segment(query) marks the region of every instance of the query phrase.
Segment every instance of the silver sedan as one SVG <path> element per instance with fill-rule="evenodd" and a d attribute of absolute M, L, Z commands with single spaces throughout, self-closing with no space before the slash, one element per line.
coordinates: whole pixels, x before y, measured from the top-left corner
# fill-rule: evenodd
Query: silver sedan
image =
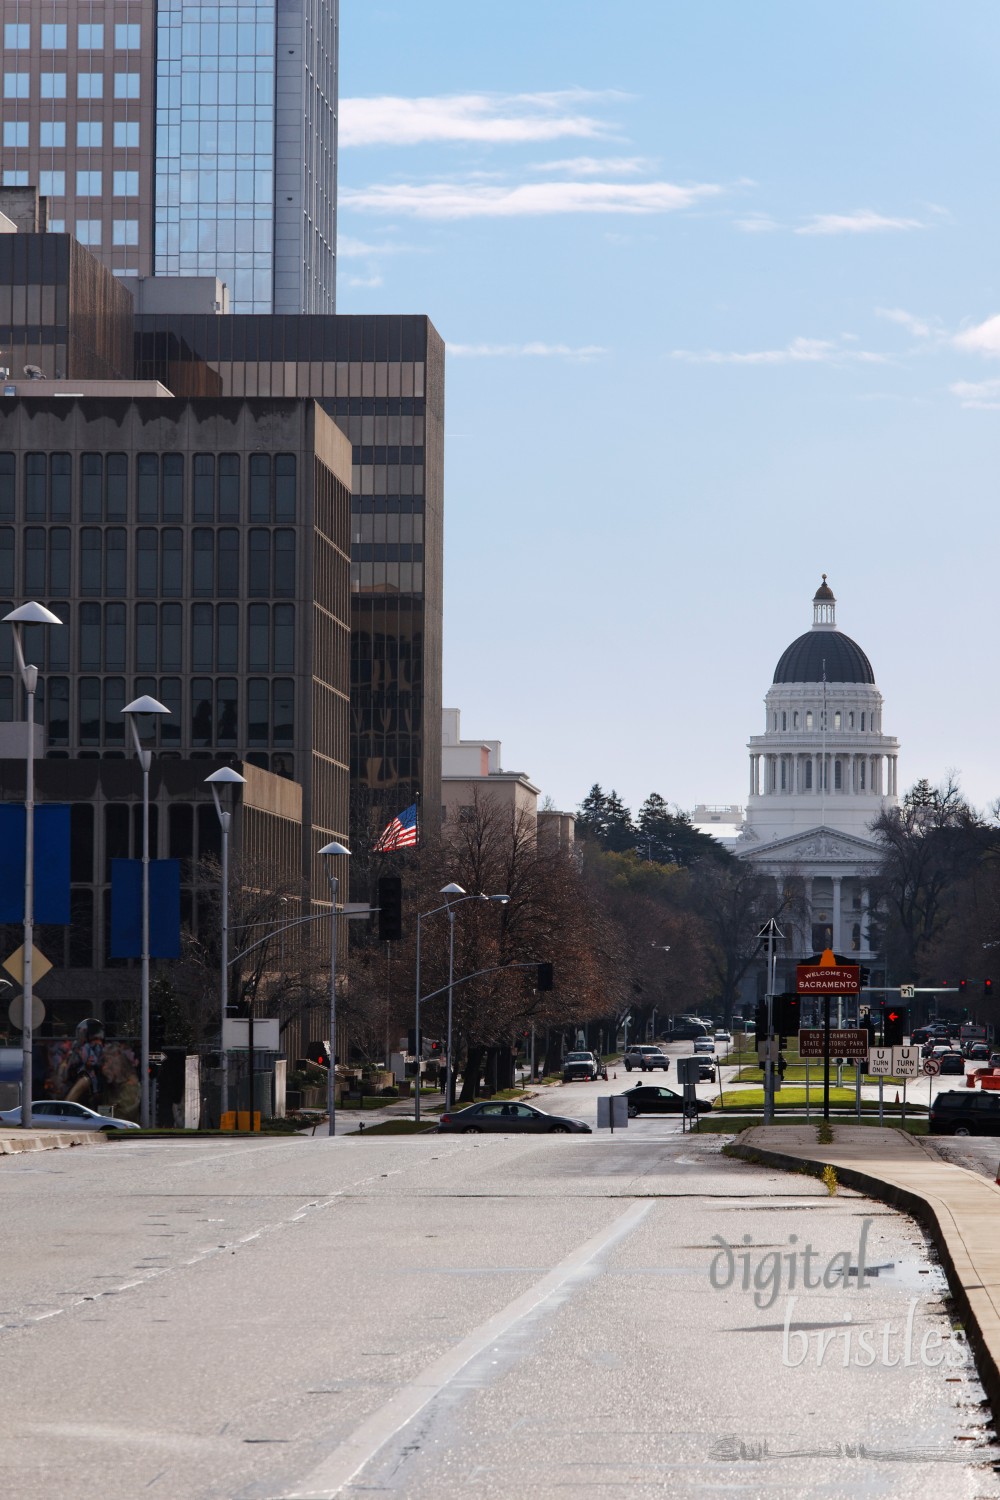
<path fill-rule="evenodd" d="M 32 1127 L 71 1130 L 91 1129 L 138 1130 L 139 1126 L 132 1121 L 106 1116 L 78 1103 L 67 1101 L 44 1100 L 31 1103 Z M 18 1106 L 12 1109 L 0 1112 L 0 1126 L 21 1126 L 21 1110 Z"/>

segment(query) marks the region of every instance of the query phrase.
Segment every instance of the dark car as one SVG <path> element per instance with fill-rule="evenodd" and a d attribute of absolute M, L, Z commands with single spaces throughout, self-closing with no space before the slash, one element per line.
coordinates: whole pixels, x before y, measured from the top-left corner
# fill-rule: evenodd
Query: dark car
<path fill-rule="evenodd" d="M 939 1093 L 933 1100 L 929 1112 L 929 1132 L 957 1135 L 1000 1135 L 1000 1094 L 995 1091 L 964 1091 L 952 1090 Z"/>
<path fill-rule="evenodd" d="M 941 1074 L 955 1074 L 965 1076 L 965 1059 L 957 1052 L 950 1051 L 943 1054 L 938 1058 Z"/>
<path fill-rule="evenodd" d="M 442 1115 L 437 1126 L 439 1132 L 454 1133 L 592 1133 L 589 1125 L 579 1120 L 547 1114 L 527 1104 L 514 1102 L 480 1102 L 460 1111 Z"/>
<path fill-rule="evenodd" d="M 989 1044 L 984 1041 L 977 1040 L 972 1042 L 967 1043 L 964 1048 L 965 1056 L 971 1060 L 982 1062 L 988 1061 L 991 1054 L 991 1048 Z"/>
<path fill-rule="evenodd" d="M 709 1036 L 708 1027 L 700 1023 L 692 1022 L 676 1024 L 668 1033 L 667 1040 L 672 1042 L 676 1041 L 693 1040 L 697 1037 Z"/>
<path fill-rule="evenodd" d="M 654 1113 L 666 1113 L 683 1114 L 685 1100 L 682 1095 L 667 1087 L 651 1085 L 638 1085 L 623 1092 L 628 1102 L 627 1108 L 629 1117 L 634 1118 L 641 1114 Z M 712 1106 L 708 1101 L 699 1099 L 694 1102 L 698 1113 L 711 1112 Z"/>
<path fill-rule="evenodd" d="M 695 1057 L 699 1065 L 699 1080 L 715 1082 L 716 1078 L 717 1058 L 705 1053 L 696 1053 Z"/>

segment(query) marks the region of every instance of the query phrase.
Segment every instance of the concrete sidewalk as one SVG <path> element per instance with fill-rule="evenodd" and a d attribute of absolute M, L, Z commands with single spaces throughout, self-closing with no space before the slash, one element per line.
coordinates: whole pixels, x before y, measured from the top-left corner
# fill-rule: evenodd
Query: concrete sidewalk
<path fill-rule="evenodd" d="M 980 1375 L 994 1412 L 1000 1414 L 1000 1187 L 977 1173 L 944 1161 L 919 1139 L 898 1129 L 832 1124 L 833 1144 L 818 1145 L 815 1124 L 757 1127 L 744 1131 L 729 1148 L 729 1153 L 789 1170 L 808 1170 L 820 1174 L 825 1166 L 832 1164 L 841 1183 L 912 1214 L 928 1232 L 940 1256 L 976 1357 Z"/>
<path fill-rule="evenodd" d="M 0 1156 L 18 1154 L 23 1152 L 55 1149 L 78 1146 L 96 1146 L 106 1144 L 105 1132 L 101 1130 L 69 1131 L 17 1129 L 0 1133 Z"/>

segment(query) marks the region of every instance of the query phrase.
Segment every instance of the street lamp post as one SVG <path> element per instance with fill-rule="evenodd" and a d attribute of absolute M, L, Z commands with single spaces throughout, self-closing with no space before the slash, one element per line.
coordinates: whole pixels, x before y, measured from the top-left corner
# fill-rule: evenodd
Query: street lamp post
<path fill-rule="evenodd" d="M 18 668 L 27 699 L 25 766 L 25 864 L 23 932 L 22 1021 L 22 1048 L 21 1127 L 29 1129 L 32 1123 L 33 966 L 34 825 L 34 715 L 38 668 L 26 663 L 23 649 L 22 628 L 24 624 L 58 625 L 62 623 L 56 615 L 38 602 L 29 602 L 3 616 L 11 625 Z"/>
<path fill-rule="evenodd" d="M 220 1095 L 220 1120 L 229 1109 L 228 1066 L 225 1031 L 228 1009 L 229 966 L 228 955 L 229 927 L 229 839 L 232 816 L 231 810 L 223 808 L 219 793 L 220 786 L 245 784 L 245 778 L 230 767 L 222 767 L 204 779 L 211 789 L 221 829 L 221 933 L 220 996 L 220 1056 L 222 1077 Z M 251 1050 L 250 1059 L 251 1094 L 250 1103 L 250 1122 L 252 1127 L 253 1115 L 253 1059 Z M 252 1026 L 247 1040 L 252 1043 Z"/>
<path fill-rule="evenodd" d="M 141 1018 L 141 1098 L 140 1119 L 142 1127 L 147 1130 L 150 1126 L 149 1055 L 150 1047 L 149 1020 L 149 774 L 153 752 L 142 748 L 136 720 L 138 715 L 169 714 L 170 710 L 147 694 L 136 699 L 121 711 L 128 718 L 135 748 L 143 773 L 142 858 Z"/>
<path fill-rule="evenodd" d="M 334 841 L 324 846 L 319 852 L 325 859 L 330 888 L 331 906 L 331 953 L 330 976 L 330 1057 L 328 1079 L 328 1136 L 335 1136 L 335 1079 L 336 1057 L 336 975 L 337 953 L 337 901 L 338 881 L 332 862 L 334 858 L 350 856 L 351 851 L 338 842 Z"/>

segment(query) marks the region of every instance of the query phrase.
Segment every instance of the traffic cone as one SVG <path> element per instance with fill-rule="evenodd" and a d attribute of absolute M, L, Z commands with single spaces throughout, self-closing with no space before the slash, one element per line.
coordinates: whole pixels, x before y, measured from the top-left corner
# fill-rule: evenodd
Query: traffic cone
<path fill-rule="evenodd" d="M 898 1089 L 895 1096 L 895 1104 L 898 1105 L 900 1104 L 900 1097 Z"/>

